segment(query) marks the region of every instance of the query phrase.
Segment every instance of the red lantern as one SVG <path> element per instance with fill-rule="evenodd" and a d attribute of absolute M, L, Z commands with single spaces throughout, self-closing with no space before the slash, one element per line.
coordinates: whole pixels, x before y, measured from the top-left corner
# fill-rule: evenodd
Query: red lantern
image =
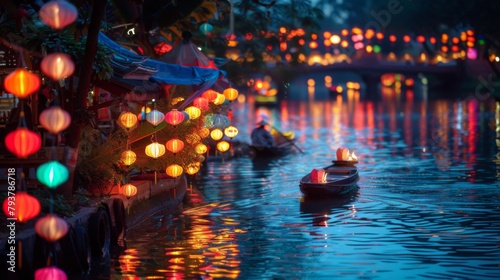
<path fill-rule="evenodd" d="M 38 90 L 41 84 L 41 80 L 37 75 L 30 72 L 24 68 L 18 68 L 4 78 L 4 86 L 6 91 L 14 95 L 19 98 L 25 98 L 32 94 Z"/>
<path fill-rule="evenodd" d="M 70 125 L 71 121 L 71 117 L 69 113 L 58 106 L 53 106 L 41 112 L 39 119 L 41 125 L 48 131 L 53 134 L 57 134 L 63 131 Z"/>
<path fill-rule="evenodd" d="M 5 144 L 8 150 L 13 153 L 20 158 L 25 158 L 35 153 L 40 149 L 41 145 L 41 139 L 38 134 L 27 129 L 22 127 L 20 127 L 15 130 L 11 132 L 6 136 L 5 140 Z"/>
<path fill-rule="evenodd" d="M 213 102 L 217 97 L 218 93 L 215 91 L 210 89 L 202 93 L 202 97 L 206 98 L 209 102 Z"/>
<path fill-rule="evenodd" d="M 129 198 L 136 195 L 137 193 L 137 187 L 129 183 L 127 184 L 125 184 L 122 188 L 122 194 Z"/>
<path fill-rule="evenodd" d="M 78 15 L 78 11 L 74 5 L 68 2 L 61 0 L 55 0 L 46 3 L 40 8 L 39 13 L 40 19 L 47 25 L 55 29 L 62 29 L 75 21 Z"/>
<path fill-rule="evenodd" d="M 35 280 L 67 280 L 67 277 L 64 271 L 56 267 L 52 266 L 53 267 L 48 267 L 37 269 L 35 272 Z"/>
<path fill-rule="evenodd" d="M 175 164 L 172 164 L 166 168 L 166 174 L 174 178 L 176 178 L 180 176 L 183 172 L 183 168 L 179 165 Z"/>
<path fill-rule="evenodd" d="M 175 138 L 170 140 L 166 143 L 166 148 L 174 154 L 175 154 L 180 151 L 184 148 L 184 142 L 181 140 Z"/>
<path fill-rule="evenodd" d="M 238 96 L 238 94 L 239 94 L 237 90 L 233 88 L 228 88 L 223 91 L 223 93 L 224 97 L 231 102 L 231 101 L 235 100 Z"/>
<path fill-rule="evenodd" d="M 31 219 L 35 218 L 40 212 L 41 206 L 37 198 L 23 191 L 18 191 L 15 197 L 15 201 L 11 200 L 12 196 L 5 199 L 3 203 L 3 210 L 5 214 L 8 218 L 16 218 L 20 222 L 24 223 Z"/>
<path fill-rule="evenodd" d="M 184 114 L 176 109 L 173 109 L 165 115 L 165 121 L 170 124 L 174 126 L 175 126 L 183 121 L 185 117 Z"/>
<path fill-rule="evenodd" d="M 172 46 L 164 42 L 159 42 L 154 48 L 155 51 L 157 55 L 161 56 L 168 52 L 172 49 Z"/>
<path fill-rule="evenodd" d="M 206 98 L 202 97 L 198 97 L 193 101 L 193 105 L 203 111 L 205 111 L 209 109 L 208 100 Z"/>
<path fill-rule="evenodd" d="M 35 230 L 37 234 L 49 242 L 54 242 L 60 239 L 66 235 L 68 231 L 68 225 L 66 221 L 56 215 L 52 214 L 48 214 L 44 217 L 39 219 L 35 224 Z"/>
<path fill-rule="evenodd" d="M 75 67 L 74 63 L 69 55 L 62 53 L 53 53 L 44 57 L 41 62 L 40 65 L 42 72 L 47 76 L 56 81 L 67 78 L 67 77 L 72 75 L 74 71 Z"/>

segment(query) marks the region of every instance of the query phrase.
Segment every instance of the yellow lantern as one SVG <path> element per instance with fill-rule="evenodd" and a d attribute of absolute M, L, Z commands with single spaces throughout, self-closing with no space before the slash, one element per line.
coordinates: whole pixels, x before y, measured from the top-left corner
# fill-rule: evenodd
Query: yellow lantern
<path fill-rule="evenodd" d="M 226 152 L 230 147 L 230 143 L 229 143 L 226 141 L 220 141 L 219 143 L 218 141 L 216 148 L 217 146 L 217 149 L 221 152 Z"/>
<path fill-rule="evenodd" d="M 127 166 L 129 166 L 135 162 L 137 157 L 135 153 L 131 150 L 129 149 L 122 152 L 121 157 L 121 161 Z"/>
<path fill-rule="evenodd" d="M 238 129 L 236 127 L 232 126 L 228 126 L 226 129 L 225 127 L 224 134 L 231 139 L 235 137 L 238 133 Z"/>
<path fill-rule="evenodd" d="M 187 165 L 186 170 L 185 172 L 190 175 L 193 175 L 197 173 L 200 169 L 200 162 L 195 162 L 193 163 L 189 163 L 191 164 Z"/>
<path fill-rule="evenodd" d="M 226 98 L 225 97 L 223 94 L 218 93 L 217 98 L 212 102 L 216 105 L 220 105 L 223 104 Z"/>
<path fill-rule="evenodd" d="M 165 154 L 166 150 L 165 145 L 161 144 L 157 142 L 154 142 L 145 147 L 145 151 L 146 155 L 155 159 Z"/>
<path fill-rule="evenodd" d="M 198 108 L 194 106 L 189 106 L 191 107 L 187 107 L 184 111 L 189 115 L 189 119 L 192 120 L 197 119 L 201 114 L 201 110 Z"/>
<path fill-rule="evenodd" d="M 127 199 L 128 199 L 133 196 L 137 194 L 137 187 L 129 183 L 124 185 L 123 185 L 121 193 L 127 197 Z"/>
<path fill-rule="evenodd" d="M 202 155 L 200 154 L 204 154 L 206 153 L 208 149 L 206 145 L 202 143 L 200 143 L 196 145 L 195 148 L 196 153 Z"/>
<path fill-rule="evenodd" d="M 182 140 L 174 138 L 166 142 L 166 148 L 175 155 L 177 152 L 181 151 L 184 147 L 184 143 Z"/>
<path fill-rule="evenodd" d="M 56 81 L 67 78 L 67 77 L 72 75 L 74 71 L 75 67 L 74 63 L 69 55 L 62 53 L 51 53 L 44 57 L 41 62 L 40 65 L 42 72 L 47 76 Z"/>
<path fill-rule="evenodd" d="M 183 172 L 183 168 L 179 165 L 175 164 L 172 164 L 166 168 L 166 174 L 174 178 L 176 178 L 180 176 Z"/>
<path fill-rule="evenodd" d="M 223 91 L 223 93 L 224 97 L 230 102 L 234 100 L 238 97 L 238 93 L 239 94 L 237 90 L 233 88 L 228 88 Z"/>
<path fill-rule="evenodd" d="M 221 131 L 223 130 L 218 129 L 214 129 L 210 134 L 212 139 L 216 141 L 221 140 L 224 135 L 225 134 Z"/>
<path fill-rule="evenodd" d="M 125 112 L 121 114 L 119 118 L 122 125 L 126 127 L 127 129 L 128 130 L 133 127 L 135 126 L 138 121 L 138 119 L 136 115 L 130 112 Z"/>
<path fill-rule="evenodd" d="M 78 13 L 76 7 L 72 4 L 66 1 L 55 0 L 46 3 L 40 8 L 39 12 L 39 16 L 42 21 L 47 25 L 55 29 L 62 29 L 76 20 Z"/>

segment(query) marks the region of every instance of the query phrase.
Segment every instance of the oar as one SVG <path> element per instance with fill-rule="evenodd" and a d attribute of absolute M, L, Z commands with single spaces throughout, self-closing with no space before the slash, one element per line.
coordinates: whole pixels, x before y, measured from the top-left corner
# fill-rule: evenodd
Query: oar
<path fill-rule="evenodd" d="M 272 126 L 270 127 L 275 130 L 284 138 L 290 143 L 297 148 L 299 152 L 304 153 L 304 152 L 301 148 L 296 145 L 294 141 L 291 140 L 281 133 L 281 131 L 279 131 L 276 127 Z"/>

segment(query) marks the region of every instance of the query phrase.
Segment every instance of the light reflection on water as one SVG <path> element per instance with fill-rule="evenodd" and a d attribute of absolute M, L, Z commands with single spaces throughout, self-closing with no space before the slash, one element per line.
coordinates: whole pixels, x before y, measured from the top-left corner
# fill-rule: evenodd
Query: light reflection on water
<path fill-rule="evenodd" d="M 365 101 L 355 94 L 319 101 L 285 101 L 276 109 L 256 108 L 251 104 L 233 104 L 234 120 L 240 132 L 236 140 L 247 142 L 256 114 L 267 114 L 274 126 L 283 131 L 294 131 L 299 145 L 305 152 L 269 161 L 254 162 L 245 157 L 223 162 L 207 162 L 198 179 L 192 181 L 195 191 L 189 193 L 184 212 L 180 214 L 157 215 L 128 232 L 128 248 L 111 270 L 113 275 L 147 277 L 157 276 L 161 279 L 207 279 L 214 278 L 235 279 L 330 279 L 334 277 L 348 279 L 496 279 L 500 273 L 500 168 L 499 149 L 494 139 L 500 139 L 500 105 L 488 101 L 481 102 L 474 98 L 458 101 L 442 100 L 428 101 L 411 92 L 400 94 L 383 92 L 381 101 Z M 357 153 L 360 162 L 358 166 L 361 177 L 358 190 L 349 197 L 332 199 L 304 199 L 298 188 L 299 179 L 313 168 L 327 166 L 334 157 L 335 149 L 344 145 Z"/>

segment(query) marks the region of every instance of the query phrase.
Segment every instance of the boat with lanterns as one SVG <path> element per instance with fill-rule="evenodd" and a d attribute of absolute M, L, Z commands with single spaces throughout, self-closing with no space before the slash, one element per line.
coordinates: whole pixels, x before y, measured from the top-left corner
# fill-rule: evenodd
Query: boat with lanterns
<path fill-rule="evenodd" d="M 323 168 L 318 169 L 314 169 L 300 180 L 300 189 L 303 194 L 308 197 L 342 196 L 350 193 L 357 188 L 357 183 L 359 180 L 359 174 L 356 166 L 354 165 L 358 163 L 357 156 L 353 153 L 351 155 L 347 148 L 339 148 L 337 151 L 337 160 L 332 161 L 333 164 Z"/>

